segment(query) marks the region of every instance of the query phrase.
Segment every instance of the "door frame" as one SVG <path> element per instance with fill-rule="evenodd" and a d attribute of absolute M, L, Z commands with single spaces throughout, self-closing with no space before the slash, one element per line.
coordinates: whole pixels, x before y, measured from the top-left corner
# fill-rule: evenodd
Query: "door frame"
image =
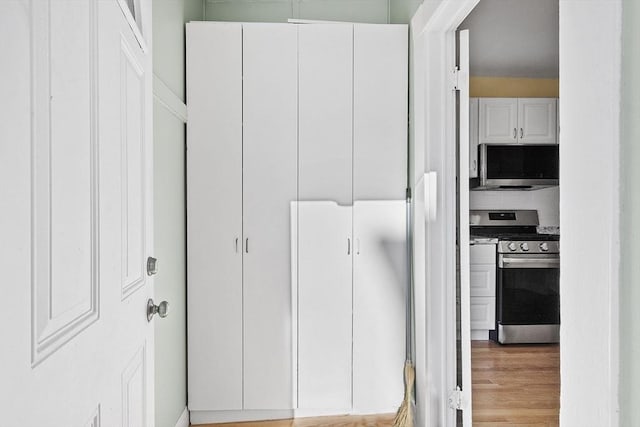
<path fill-rule="evenodd" d="M 456 66 L 456 29 L 481 0 L 444 0 L 440 2 L 423 2 L 411 21 L 412 30 L 413 112 L 414 123 L 410 132 L 414 158 L 412 166 L 415 195 L 414 253 L 416 301 L 416 338 L 415 342 L 416 382 L 416 404 L 418 425 L 428 426 L 432 425 L 451 426 L 456 425 L 456 410 L 449 409 L 449 393 L 456 389 L 456 241 L 449 236 L 456 236 L 456 170 L 457 166 L 456 145 L 456 98 L 454 90 L 453 70 Z M 437 213 L 425 214 L 426 202 L 425 187 L 432 186 L 425 182 L 425 172 L 436 173 Z"/>
<path fill-rule="evenodd" d="M 620 144 L 621 0 L 593 0 L 589 5 L 569 0 L 560 0 L 560 97 L 559 116 L 563 127 L 560 139 L 561 177 L 563 189 L 560 195 L 560 219 L 565 251 L 561 263 L 561 292 L 563 325 L 561 329 L 561 425 L 595 425 L 618 426 L 619 419 L 620 334 L 619 330 L 620 202 L 619 150 Z M 447 289 L 453 289 L 455 261 L 450 260 L 455 243 L 442 238 L 443 232 L 455 233 L 455 164 L 455 123 L 449 90 L 454 48 L 450 35 L 478 2 L 474 0 L 424 1 L 412 19 L 412 105 L 410 134 L 412 145 L 412 175 L 415 191 L 414 255 L 416 296 L 416 401 L 419 426 L 455 426 L 455 419 L 447 408 L 447 394 L 455 372 L 455 360 L 448 358 L 452 350 L 448 338 L 455 336 L 454 294 Z M 438 219 L 424 224 L 424 198 L 420 200 L 424 171 L 437 170 L 441 175 L 438 184 Z M 446 252 L 447 256 L 440 265 L 426 266 L 432 253 L 429 247 Z M 444 152 L 444 160 L 438 165 L 429 164 L 431 145 Z M 602 172 L 597 179 L 592 177 L 594 169 Z M 600 207 L 596 213 L 592 208 L 595 199 Z M 592 250 L 594 239 L 603 244 Z M 596 35 L 591 31 L 595 24 L 599 29 Z M 427 280 L 427 274 L 441 281 Z"/>

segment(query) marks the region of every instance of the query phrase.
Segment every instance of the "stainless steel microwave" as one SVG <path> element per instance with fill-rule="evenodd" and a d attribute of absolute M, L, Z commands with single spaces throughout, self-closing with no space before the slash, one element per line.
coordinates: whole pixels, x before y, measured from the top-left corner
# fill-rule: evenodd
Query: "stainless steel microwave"
<path fill-rule="evenodd" d="M 538 145 L 530 144 L 480 144 L 479 149 L 480 165 L 478 186 L 473 189 L 514 190 L 529 190 L 559 185 L 559 144 L 542 144 Z"/>

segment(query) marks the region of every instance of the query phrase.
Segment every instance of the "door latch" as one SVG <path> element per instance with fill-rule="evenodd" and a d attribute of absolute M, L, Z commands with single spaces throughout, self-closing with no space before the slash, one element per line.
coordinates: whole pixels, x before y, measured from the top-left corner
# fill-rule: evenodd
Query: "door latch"
<path fill-rule="evenodd" d="M 158 268 L 158 261 L 156 258 L 152 257 L 148 257 L 147 262 L 147 275 L 150 276 L 157 274 Z"/>

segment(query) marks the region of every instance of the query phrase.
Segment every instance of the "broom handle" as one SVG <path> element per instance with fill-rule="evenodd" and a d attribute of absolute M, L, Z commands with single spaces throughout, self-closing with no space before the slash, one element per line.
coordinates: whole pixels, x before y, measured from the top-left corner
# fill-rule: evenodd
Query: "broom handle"
<path fill-rule="evenodd" d="M 412 196 L 410 186 L 406 190 L 406 260 L 407 258 L 406 267 L 407 280 L 406 299 L 406 326 L 405 330 L 406 334 L 405 340 L 406 350 L 406 360 L 411 362 L 412 358 L 413 323 L 412 318 L 413 301 L 412 258 L 412 225 L 411 204 Z"/>

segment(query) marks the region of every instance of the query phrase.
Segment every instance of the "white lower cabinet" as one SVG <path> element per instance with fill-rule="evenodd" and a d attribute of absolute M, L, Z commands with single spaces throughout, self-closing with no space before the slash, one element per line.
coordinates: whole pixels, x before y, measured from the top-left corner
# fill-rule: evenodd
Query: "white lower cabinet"
<path fill-rule="evenodd" d="M 297 362 L 297 413 L 304 416 L 349 413 L 367 414 L 395 412 L 403 390 L 402 366 L 404 362 L 405 332 L 406 260 L 405 201 L 356 201 L 352 206 L 343 206 L 325 200 L 293 203 L 292 214 L 293 223 L 292 230 L 294 253 L 293 264 L 297 265 L 293 290 L 294 318 L 298 318 L 297 331 L 293 334 L 297 344 L 294 358 Z"/>
<path fill-rule="evenodd" d="M 470 283 L 471 327 L 472 339 L 488 339 L 488 331 L 495 328 L 496 296 L 496 244 L 481 244 L 470 246 Z"/>
<path fill-rule="evenodd" d="M 401 374 L 405 358 L 405 299 L 407 290 L 406 225 L 405 201 L 356 201 L 353 208 L 355 249 L 353 260 L 353 412 L 361 414 L 388 413 L 396 411 L 403 392 L 403 378 Z"/>

